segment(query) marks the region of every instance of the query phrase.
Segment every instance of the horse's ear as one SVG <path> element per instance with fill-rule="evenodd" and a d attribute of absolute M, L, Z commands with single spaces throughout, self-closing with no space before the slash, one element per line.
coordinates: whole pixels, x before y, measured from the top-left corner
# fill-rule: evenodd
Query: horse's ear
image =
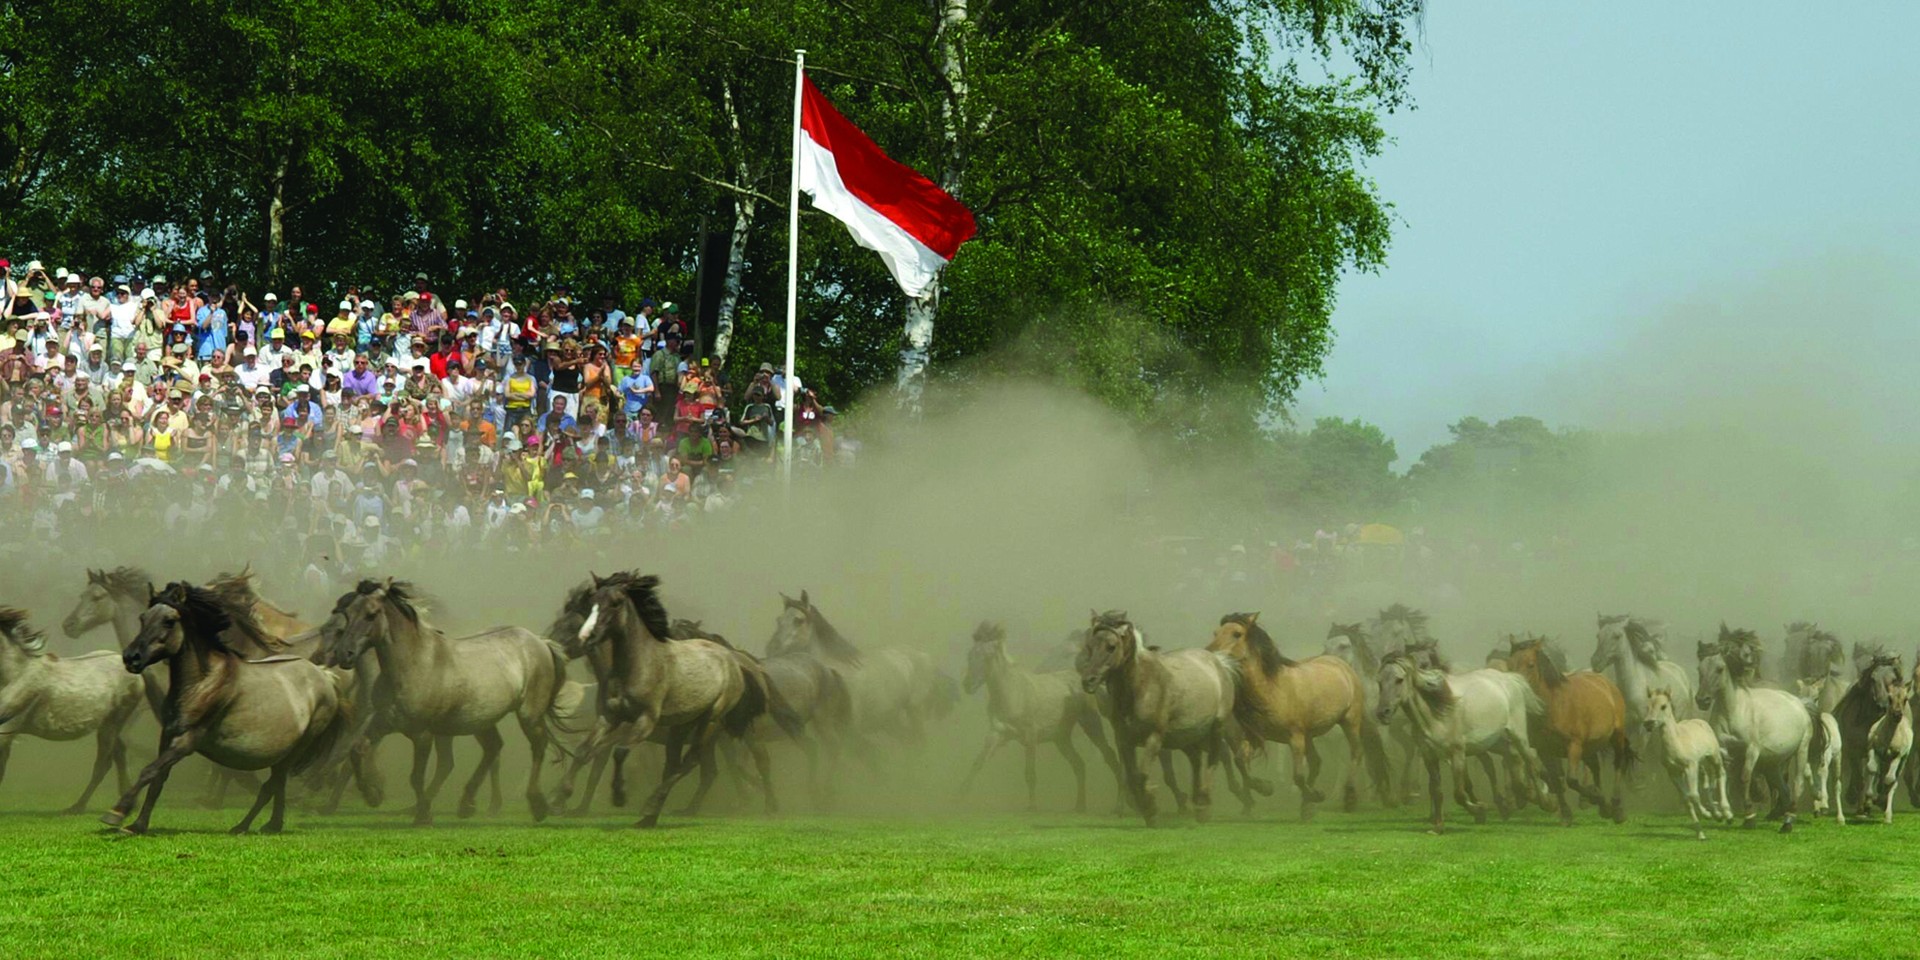
<path fill-rule="evenodd" d="M 812 607 L 808 591 L 803 589 L 799 598 L 801 605 L 808 607 Z"/>
<path fill-rule="evenodd" d="M 1097 610 L 1089 608 L 1090 616 L 1090 622 L 1096 625 L 1100 622 L 1100 616 Z"/>
<path fill-rule="evenodd" d="M 1249 626 L 1255 625 L 1260 615 L 1259 610 L 1246 614 L 1247 624 Z"/>
<path fill-rule="evenodd" d="M 598 574 L 590 570 L 589 574 L 595 590 L 602 588 L 605 582 Z"/>
<path fill-rule="evenodd" d="M 159 596 L 154 589 L 150 580 L 147 584 L 148 602 L 149 606 L 153 605 Z"/>

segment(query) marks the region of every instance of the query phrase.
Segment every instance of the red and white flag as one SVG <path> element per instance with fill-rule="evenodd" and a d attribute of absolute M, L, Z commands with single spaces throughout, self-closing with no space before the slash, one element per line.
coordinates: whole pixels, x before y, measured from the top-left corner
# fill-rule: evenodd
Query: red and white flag
<path fill-rule="evenodd" d="M 965 206 L 917 171 L 892 159 L 832 106 L 810 79 L 803 79 L 801 130 L 797 141 L 800 190 L 810 193 L 814 206 L 843 222 L 858 243 L 879 253 L 905 294 L 918 298 L 933 285 L 939 271 L 976 232 L 975 218 Z"/>

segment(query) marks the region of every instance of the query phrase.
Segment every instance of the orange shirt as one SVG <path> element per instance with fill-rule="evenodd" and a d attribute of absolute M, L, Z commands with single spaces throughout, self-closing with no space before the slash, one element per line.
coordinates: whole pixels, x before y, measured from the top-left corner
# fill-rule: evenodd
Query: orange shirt
<path fill-rule="evenodd" d="M 637 363 L 643 338 L 637 335 L 616 338 L 613 351 L 613 363 L 617 366 L 630 369 Z"/>

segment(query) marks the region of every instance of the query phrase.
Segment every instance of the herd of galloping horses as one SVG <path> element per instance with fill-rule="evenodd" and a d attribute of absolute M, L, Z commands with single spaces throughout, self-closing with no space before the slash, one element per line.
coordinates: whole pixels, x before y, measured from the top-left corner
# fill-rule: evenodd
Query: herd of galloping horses
<path fill-rule="evenodd" d="M 1410 800 L 1423 762 L 1433 832 L 1444 829 L 1443 773 L 1451 773 L 1452 798 L 1478 822 L 1535 803 L 1573 822 L 1568 790 L 1617 822 L 1639 757 L 1658 757 L 1703 839 L 1703 819 L 1755 825 L 1764 802 L 1788 832 L 1805 793 L 1817 814 L 1890 818 L 1898 785 L 1920 806 L 1920 774 L 1906 761 L 1914 740 L 1909 705 L 1920 685 L 1882 645 L 1856 645 L 1850 658 L 1838 638 L 1810 623 L 1791 623 L 1777 670 L 1754 631 L 1721 627 L 1690 672 L 1668 658 L 1659 620 L 1601 615 L 1589 670 L 1570 670 L 1559 644 L 1538 635 L 1504 636 L 1479 669 L 1449 665 L 1421 613 L 1398 604 L 1363 622 L 1333 624 L 1319 656 L 1287 658 L 1253 612 L 1224 615 L 1204 648 L 1162 651 L 1122 611 L 1092 612 L 1087 626 L 1020 667 L 999 624 L 975 629 L 960 684 L 922 651 L 860 648 L 834 627 L 806 594 L 786 598 L 764 655 L 745 652 L 695 621 L 669 619 L 655 577 L 629 572 L 590 577 L 568 592 L 545 635 L 512 626 L 452 639 L 430 624 L 417 589 L 402 580 L 362 580 L 315 626 L 259 596 L 249 571 L 158 588 L 144 570 L 94 570 L 61 628 L 71 638 L 110 625 L 121 649 L 60 658 L 19 609 L 0 607 L 0 778 L 16 735 L 97 742 L 88 784 L 68 813 L 82 813 L 111 767 L 121 793 L 103 820 L 129 834 L 145 833 L 172 767 L 195 753 L 211 761 L 207 787 L 214 799 L 235 782 L 256 788 L 255 800 L 233 833 L 245 833 L 271 804 L 263 833 L 283 828 L 290 779 L 301 778 L 320 812 L 336 810 L 350 784 L 374 807 L 386 794 L 374 753 L 388 734 L 410 740 L 414 823 L 431 823 L 435 797 L 454 768 L 453 738 L 474 737 L 482 753 L 459 798 L 459 815 L 475 814 L 483 785 L 499 810 L 500 724 L 511 715 L 530 746 L 526 800 L 536 822 L 555 808 L 585 814 L 610 764 L 614 804 L 626 804 L 624 761 L 642 743 L 664 747 L 662 778 L 641 805 L 638 826 L 654 827 L 679 780 L 700 773 L 686 812 L 697 812 L 725 762 L 776 811 L 771 744 L 786 740 L 803 755 L 816 802 L 828 804 L 843 759 L 875 763 L 881 734 L 915 747 L 965 692 L 986 691 L 989 735 L 963 780 L 963 792 L 1003 745 L 1022 747 L 1029 807 L 1037 802 L 1037 750 L 1051 743 L 1074 772 L 1077 810 L 1087 808 L 1087 774 L 1075 737 L 1089 741 L 1115 777 L 1120 807 L 1155 823 L 1163 792 L 1201 821 L 1209 816 L 1215 767 L 1247 810 L 1275 787 L 1255 771 L 1268 743 L 1285 744 L 1303 820 L 1322 802 L 1320 739 L 1338 729 L 1346 748 L 1340 781 L 1344 808 L 1358 807 L 1362 776 L 1387 807 Z M 145 704 L 162 726 L 157 757 L 129 779 L 124 732 Z M 550 750 L 565 767 L 551 793 L 540 783 Z M 591 682 L 569 679 L 571 661 L 585 660 Z M 1191 768 L 1183 791 L 1174 754 Z"/>

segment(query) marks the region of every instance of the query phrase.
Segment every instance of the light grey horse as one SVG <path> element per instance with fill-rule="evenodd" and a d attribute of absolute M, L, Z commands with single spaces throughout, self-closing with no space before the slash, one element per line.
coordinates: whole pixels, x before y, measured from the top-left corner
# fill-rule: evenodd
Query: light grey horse
<path fill-rule="evenodd" d="M 1644 721 L 1649 717 L 1649 693 L 1655 688 L 1668 690 L 1676 715 L 1683 719 L 1693 716 L 1693 686 L 1687 670 L 1676 663 L 1663 659 L 1665 626 L 1661 621 L 1624 615 L 1599 615 L 1596 639 L 1597 644 L 1589 665 L 1597 673 L 1610 674 L 1624 697 L 1629 727 L 1645 735 Z"/>
<path fill-rule="evenodd" d="M 1076 813 L 1086 810 L 1086 766 L 1071 740 L 1076 729 L 1084 733 L 1112 772 L 1124 795 L 1125 787 L 1117 757 L 1108 741 L 1094 697 L 1085 691 L 1073 671 L 1035 673 L 1018 668 L 1005 649 L 1005 629 L 997 623 L 983 622 L 974 631 L 964 688 L 970 694 L 984 687 L 987 691 L 989 731 L 985 742 L 959 789 L 964 795 L 990 756 L 1006 743 L 1019 743 L 1023 749 L 1029 811 L 1037 808 L 1036 750 L 1042 742 L 1052 743 L 1068 762 L 1076 781 Z"/>
<path fill-rule="evenodd" d="M 26 611 L 0 606 L 0 779 L 4 777 L 14 738 L 23 735 L 54 741 L 67 741 L 93 734 L 97 751 L 89 780 L 80 798 L 63 813 L 82 813 L 112 765 L 121 791 L 127 790 L 126 750 L 122 732 L 142 702 L 142 681 L 125 670 L 118 653 L 103 650 L 65 659 L 47 651 L 44 634 L 28 626 Z"/>
<path fill-rule="evenodd" d="M 852 733 L 862 736 L 883 732 L 915 747 L 924 743 L 926 722 L 943 709 L 943 682 L 930 657 L 920 651 L 889 648 L 862 651 L 843 635 L 812 602 L 804 589 L 798 599 L 782 595 L 783 607 L 766 650 L 769 661 L 787 654 L 808 654 L 841 676 L 849 698 Z M 862 750 L 862 758 L 870 763 L 875 759 L 869 750 Z"/>
<path fill-rule="evenodd" d="M 1740 747 L 1732 767 L 1740 773 L 1736 784 L 1744 826 L 1752 827 L 1757 820 L 1752 808 L 1755 772 L 1766 772 L 1775 790 L 1775 809 L 1784 817 L 1781 833 L 1792 832 L 1794 807 L 1805 774 L 1815 721 L 1813 712 L 1796 697 L 1783 691 L 1750 685 L 1757 679 L 1758 643 L 1751 630 L 1731 630 L 1722 624 L 1719 641 L 1700 645 L 1696 701 L 1722 739 Z"/>

